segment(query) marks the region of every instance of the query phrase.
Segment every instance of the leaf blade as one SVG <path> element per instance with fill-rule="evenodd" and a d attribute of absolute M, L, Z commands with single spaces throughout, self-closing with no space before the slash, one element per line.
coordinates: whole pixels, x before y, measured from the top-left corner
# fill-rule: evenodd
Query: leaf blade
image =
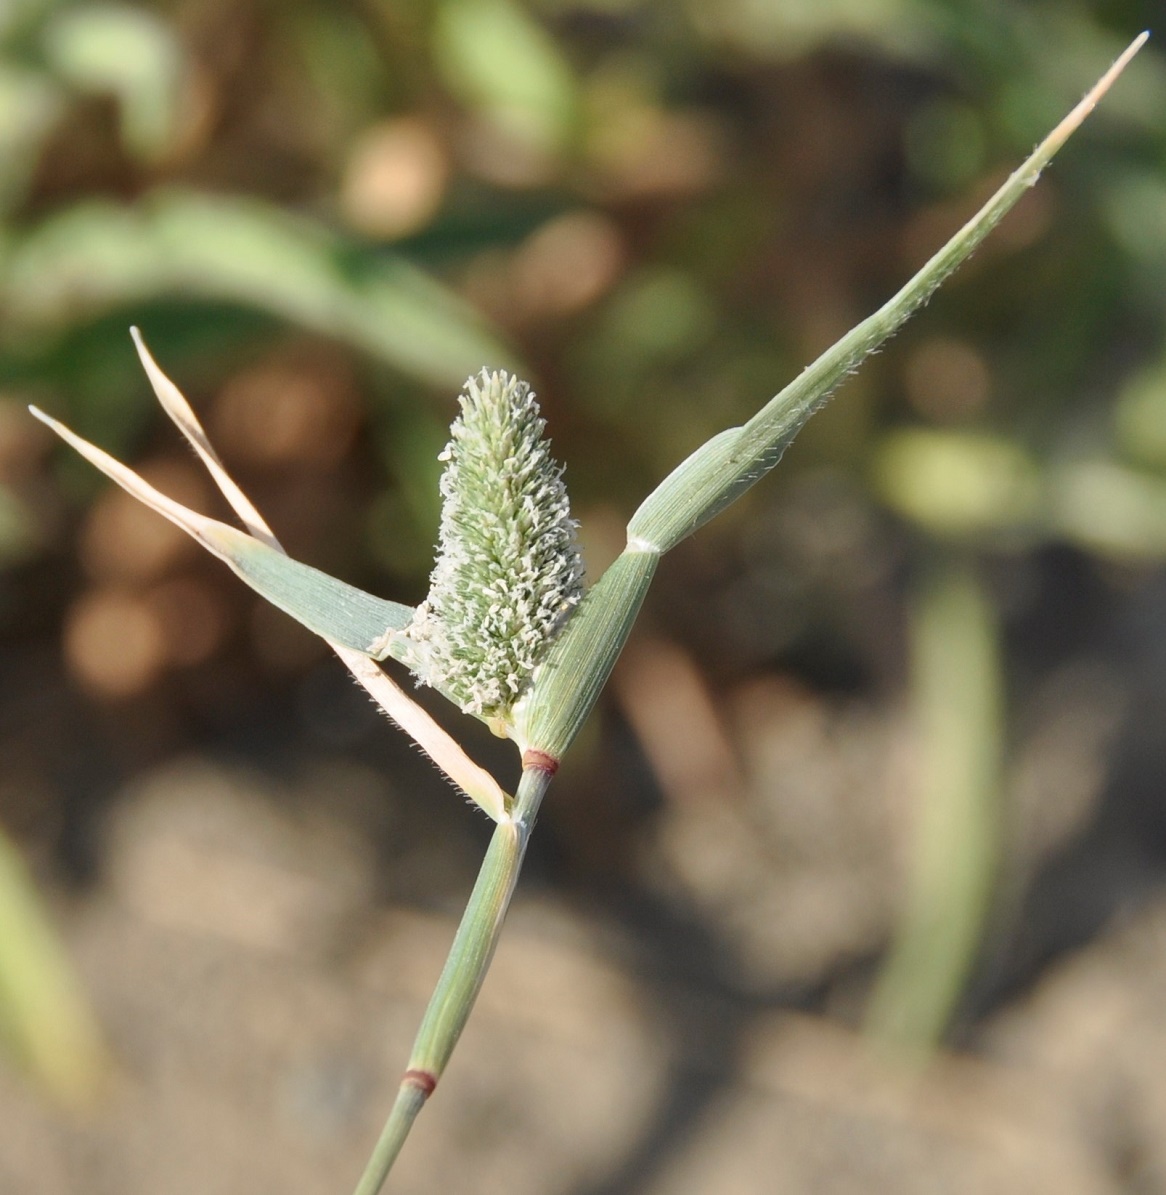
<path fill-rule="evenodd" d="M 775 466 L 802 426 L 828 399 L 838 385 L 899 328 L 924 303 L 953 271 L 974 251 L 1026 191 L 1095 106 L 1149 36 L 1145 32 L 1134 40 L 1083 98 L 984 205 L 893 297 L 839 340 L 743 425 L 720 433 L 683 461 L 643 502 L 629 525 L 629 532 L 662 552 L 668 551 L 743 494 Z"/>

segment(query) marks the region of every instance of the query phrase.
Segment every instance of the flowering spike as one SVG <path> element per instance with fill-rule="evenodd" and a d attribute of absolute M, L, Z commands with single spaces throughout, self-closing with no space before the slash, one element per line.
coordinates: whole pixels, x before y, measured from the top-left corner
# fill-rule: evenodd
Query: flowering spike
<path fill-rule="evenodd" d="M 440 458 L 447 463 L 441 482 L 443 505 L 437 557 L 428 598 L 418 609 L 407 635 L 417 644 L 418 674 L 466 711 L 485 719 L 499 734 L 508 732 L 513 707 L 566 617 L 582 596 L 582 566 L 561 467 L 551 456 L 536 398 L 527 384 L 504 372 L 483 371 L 467 381 L 449 443 Z"/>

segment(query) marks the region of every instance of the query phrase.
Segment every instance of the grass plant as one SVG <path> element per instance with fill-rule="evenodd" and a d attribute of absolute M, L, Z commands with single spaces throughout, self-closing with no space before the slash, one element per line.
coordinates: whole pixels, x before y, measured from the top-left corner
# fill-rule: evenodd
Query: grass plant
<path fill-rule="evenodd" d="M 326 640 L 380 705 L 496 823 L 479 876 L 422 1023 L 385 1127 L 355 1193 L 379 1193 L 419 1111 L 437 1085 L 460 1036 L 490 964 L 542 800 L 563 756 L 590 713 L 622 649 L 662 556 L 737 499 L 775 466 L 800 428 L 859 364 L 889 338 L 975 248 L 1027 190 L 1146 40 L 1143 33 L 968 223 L 955 234 L 900 291 L 815 361 L 742 426 L 722 431 L 693 452 L 645 499 L 628 524 L 625 550 L 584 594 L 561 471 L 550 457 L 534 397 L 515 379 L 487 372 L 469 381 L 447 453 L 440 552 L 428 600 L 416 609 L 370 595 L 287 557 L 268 525 L 224 469 L 189 405 L 155 363 L 135 330 L 136 345 L 159 400 L 200 457 L 245 527 L 244 532 L 179 506 L 99 449 L 39 411 L 34 412 L 117 483 L 194 536 L 259 592 Z M 474 762 L 379 666 L 391 657 L 517 745 L 522 776 L 513 796 Z M 966 964 L 966 942 L 956 964 Z"/>

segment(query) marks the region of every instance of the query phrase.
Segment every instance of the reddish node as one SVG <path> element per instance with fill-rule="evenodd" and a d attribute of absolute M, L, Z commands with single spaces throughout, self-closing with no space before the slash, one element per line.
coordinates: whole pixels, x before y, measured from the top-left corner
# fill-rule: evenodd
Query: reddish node
<path fill-rule="evenodd" d="M 553 776 L 559 768 L 559 760 L 547 753 L 533 748 L 529 748 L 522 754 L 522 768 L 537 770 L 548 776 Z"/>
<path fill-rule="evenodd" d="M 437 1084 L 437 1076 L 428 1071 L 421 1069 L 409 1069 L 403 1074 L 402 1085 L 408 1084 L 420 1090 L 427 1099 L 432 1094 Z"/>

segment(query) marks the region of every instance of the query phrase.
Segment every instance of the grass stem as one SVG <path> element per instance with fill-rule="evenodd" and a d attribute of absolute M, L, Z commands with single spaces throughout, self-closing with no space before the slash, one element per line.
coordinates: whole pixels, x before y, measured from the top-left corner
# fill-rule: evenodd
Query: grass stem
<path fill-rule="evenodd" d="M 418 1113 L 437 1084 L 466 1023 L 488 969 L 512 897 L 536 815 L 551 778 L 550 772 L 540 767 L 525 768 L 509 816 L 497 824 L 473 890 L 436 987 L 428 1005 L 393 1106 L 354 1195 L 378 1195 Z"/>

